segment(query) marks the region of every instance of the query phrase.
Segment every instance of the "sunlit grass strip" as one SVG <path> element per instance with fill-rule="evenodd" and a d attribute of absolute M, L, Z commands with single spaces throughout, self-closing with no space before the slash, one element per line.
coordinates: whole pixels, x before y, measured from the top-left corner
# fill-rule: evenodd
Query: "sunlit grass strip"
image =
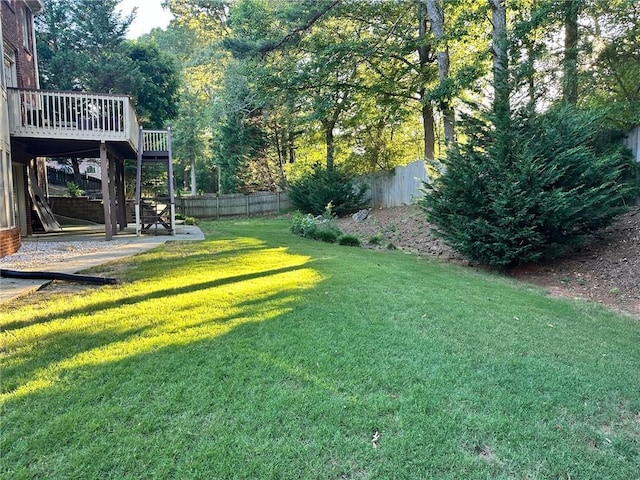
<path fill-rule="evenodd" d="M 5 382 L 0 400 L 15 398 L 54 385 L 63 373 L 77 368 L 98 365 L 145 353 L 172 345 L 182 345 L 224 334 L 244 323 L 265 321 L 286 313 L 299 298 L 295 292 L 310 288 L 321 279 L 313 269 L 304 267 L 309 257 L 289 255 L 284 248 L 257 250 L 253 253 L 235 255 L 232 262 L 229 258 L 212 256 L 210 261 L 195 265 L 173 266 L 160 277 L 121 287 L 108 287 L 85 296 L 71 296 L 68 302 L 55 301 L 32 309 L 27 307 L 22 315 L 27 315 L 30 310 L 40 319 L 50 320 L 3 333 L 3 346 L 9 352 L 3 360 L 5 371 L 16 369 L 39 353 L 33 349 L 42 339 L 71 332 L 80 336 L 126 336 L 124 340 L 115 340 L 88 350 L 85 345 L 79 345 L 79 352 L 36 371 L 33 379 L 21 379 L 19 387 L 12 389 L 13 382 Z M 226 242 L 227 249 L 256 245 L 244 239 L 236 243 Z M 225 251 L 213 243 L 214 252 Z M 9 321 L 9 316 L 3 316 L 2 323 Z M 178 255 L 182 262 L 188 255 Z M 70 346 L 70 354 L 77 348 Z"/>

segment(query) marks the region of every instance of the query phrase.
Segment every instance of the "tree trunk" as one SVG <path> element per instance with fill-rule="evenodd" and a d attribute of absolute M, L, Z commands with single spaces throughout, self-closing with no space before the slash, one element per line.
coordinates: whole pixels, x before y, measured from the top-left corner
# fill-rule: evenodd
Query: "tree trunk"
<path fill-rule="evenodd" d="M 424 88 L 419 91 L 420 101 L 422 105 L 421 110 L 423 124 L 424 154 L 424 159 L 433 159 L 435 148 L 435 128 L 433 118 L 433 108 L 430 102 L 425 97 L 425 90 Z M 429 54 L 431 50 L 431 45 L 425 43 L 428 24 L 428 18 L 426 4 L 421 1 L 418 4 L 418 17 L 419 25 L 418 50 L 420 69 L 421 72 L 431 60 Z"/>
<path fill-rule="evenodd" d="M 575 105 L 577 103 L 578 89 L 577 66 L 578 34 L 578 15 L 581 3 L 573 0 L 565 0 L 564 5 L 564 24 L 565 28 L 564 59 L 563 98 L 565 102 Z"/>
<path fill-rule="evenodd" d="M 294 163 L 296 159 L 295 142 L 295 137 L 294 135 L 291 131 L 288 136 L 288 140 L 287 144 L 289 152 L 288 159 L 289 157 L 289 163 Z"/>
<path fill-rule="evenodd" d="M 195 196 L 197 194 L 196 175 L 196 162 L 195 158 L 191 158 L 191 170 L 190 174 L 191 180 L 191 195 Z"/>
<path fill-rule="evenodd" d="M 333 170 L 335 161 L 335 149 L 334 136 L 333 129 L 334 131 L 335 122 L 329 121 L 324 121 L 322 122 L 325 132 L 326 158 L 326 166 L 327 170 Z"/>
<path fill-rule="evenodd" d="M 435 130 L 433 109 L 429 101 L 423 103 L 422 110 L 422 119 L 424 131 L 424 153 L 425 159 L 434 159 L 435 151 Z"/>
<path fill-rule="evenodd" d="M 492 23 L 493 27 L 492 40 L 493 71 L 494 83 L 494 103 L 493 107 L 496 118 L 496 127 L 499 131 L 504 132 L 508 131 L 511 113 L 510 106 L 510 90 L 508 66 L 506 15 L 505 0 L 488 0 L 492 11 Z"/>
<path fill-rule="evenodd" d="M 448 81 L 450 61 L 449 56 L 448 46 L 445 39 L 444 26 L 444 12 L 441 4 L 439 0 L 426 0 L 426 7 L 431 26 L 431 30 L 438 44 L 437 53 L 438 74 L 440 85 L 444 84 Z M 448 146 L 455 142 L 454 120 L 455 114 L 449 98 L 441 100 L 440 108 L 443 116 L 443 121 L 445 142 Z"/>
<path fill-rule="evenodd" d="M 77 186 L 81 186 L 82 179 L 79 166 L 79 159 L 77 158 L 72 158 L 71 160 L 71 164 L 73 172 L 74 182 Z"/>
<path fill-rule="evenodd" d="M 534 46 L 533 42 L 526 42 L 527 58 L 527 64 L 526 77 L 527 81 L 528 101 L 527 108 L 532 115 L 535 111 L 536 100 L 535 81 L 535 69 Z"/>

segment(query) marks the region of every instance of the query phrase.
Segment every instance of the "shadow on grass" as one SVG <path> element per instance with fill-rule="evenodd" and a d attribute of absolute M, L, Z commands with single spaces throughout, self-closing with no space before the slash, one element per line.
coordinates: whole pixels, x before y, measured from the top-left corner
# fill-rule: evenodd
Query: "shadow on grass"
<path fill-rule="evenodd" d="M 173 326 L 170 320 L 156 324 L 152 323 L 122 331 L 114 329 L 105 329 L 95 332 L 63 331 L 40 336 L 37 342 L 37 352 L 28 349 L 25 355 L 7 355 L 5 360 L 10 366 L 3 368 L 2 393 L 10 397 L 19 386 L 36 381 L 39 373 L 45 372 L 53 366 L 58 377 L 70 376 L 70 372 L 85 368 L 87 363 L 94 366 L 101 363 L 112 363 L 112 361 L 103 361 L 99 358 L 111 348 L 124 346 L 128 343 L 157 338 L 162 340 L 153 343 L 159 350 L 179 344 L 190 343 L 227 334 L 239 326 L 278 318 L 282 312 L 293 310 L 299 299 L 286 290 L 255 299 L 238 302 L 234 305 L 234 311 L 226 315 L 216 316 L 182 325 L 178 328 Z M 90 352 L 94 352 L 90 361 L 73 367 L 73 358 L 80 357 Z M 146 351 L 138 352 L 133 348 L 135 354 L 115 355 L 116 360 L 147 353 Z"/>
<path fill-rule="evenodd" d="M 88 332 L 61 332 L 47 336 L 45 339 L 41 338 L 37 346 L 37 354 L 27 355 L 6 354 L 2 371 L 3 380 L 0 391 L 4 394 L 11 394 L 18 386 L 31 380 L 35 372 L 45 369 L 52 363 L 57 362 L 64 358 L 68 358 L 80 352 L 99 348 L 111 343 L 119 342 L 140 334 L 149 327 L 131 328 L 123 332 L 117 332 L 113 330 L 104 330 L 92 333 Z"/>
<path fill-rule="evenodd" d="M 285 246 L 269 247 L 264 241 L 248 238 L 212 241 L 192 247 L 187 243 L 166 246 L 125 261 L 134 269 L 139 268 L 140 285 L 109 287 L 91 292 L 83 298 L 76 295 L 57 303 L 42 302 L 42 308 L 30 309 L 27 319 L 8 320 L 2 330 L 11 338 L 5 359 L 9 381 L 4 383 L 4 398 L 17 398 L 55 385 L 58 378 L 89 365 L 114 362 L 127 357 L 176 344 L 185 344 L 205 338 L 226 334 L 241 324 L 269 320 L 294 307 L 300 291 L 316 284 L 321 278 L 318 273 L 306 266 L 310 257 L 288 254 Z M 133 288 L 144 292 L 126 293 Z"/>
<path fill-rule="evenodd" d="M 205 282 L 187 285 L 180 287 L 174 287 L 158 290 L 151 293 L 126 297 L 119 296 L 113 300 L 98 302 L 79 308 L 65 310 L 53 315 L 36 316 L 29 320 L 20 320 L 9 322 L 1 328 L 4 331 L 9 331 L 37 324 L 50 322 L 72 316 L 84 314 L 92 314 L 104 310 L 130 305 L 149 300 L 184 294 L 207 289 L 223 286 L 230 284 L 293 271 L 305 268 L 302 264 L 294 266 L 240 275 L 222 278 Z"/>

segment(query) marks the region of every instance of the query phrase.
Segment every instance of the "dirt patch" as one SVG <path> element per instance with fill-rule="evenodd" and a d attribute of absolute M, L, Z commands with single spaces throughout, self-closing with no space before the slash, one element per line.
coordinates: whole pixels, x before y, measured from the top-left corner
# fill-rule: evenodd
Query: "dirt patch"
<path fill-rule="evenodd" d="M 544 287 L 553 295 L 594 301 L 631 314 L 640 316 L 640 207 L 634 207 L 631 211 L 621 217 L 613 224 L 595 235 L 591 242 L 568 257 L 549 263 L 519 267 L 508 274 L 514 278 Z M 349 216 L 338 220 L 338 226 L 343 232 L 358 235 L 366 248 L 379 249 L 397 249 L 464 265 L 470 265 L 434 235 L 423 213 L 415 206 L 371 210 L 367 219 L 358 223 Z"/>

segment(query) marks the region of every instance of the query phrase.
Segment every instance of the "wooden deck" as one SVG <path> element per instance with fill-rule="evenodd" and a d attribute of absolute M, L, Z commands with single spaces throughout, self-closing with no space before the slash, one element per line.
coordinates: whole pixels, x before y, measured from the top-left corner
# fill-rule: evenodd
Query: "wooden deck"
<path fill-rule="evenodd" d="M 99 147 L 100 142 L 108 142 L 117 147 L 125 158 L 135 158 L 138 147 L 138 136 L 139 124 L 129 97 L 121 95 L 97 94 L 8 88 L 6 93 L 9 106 L 9 121 L 10 135 L 16 139 L 22 139 L 29 144 L 32 152 L 41 156 L 50 156 L 65 155 L 80 148 L 90 150 Z"/>

